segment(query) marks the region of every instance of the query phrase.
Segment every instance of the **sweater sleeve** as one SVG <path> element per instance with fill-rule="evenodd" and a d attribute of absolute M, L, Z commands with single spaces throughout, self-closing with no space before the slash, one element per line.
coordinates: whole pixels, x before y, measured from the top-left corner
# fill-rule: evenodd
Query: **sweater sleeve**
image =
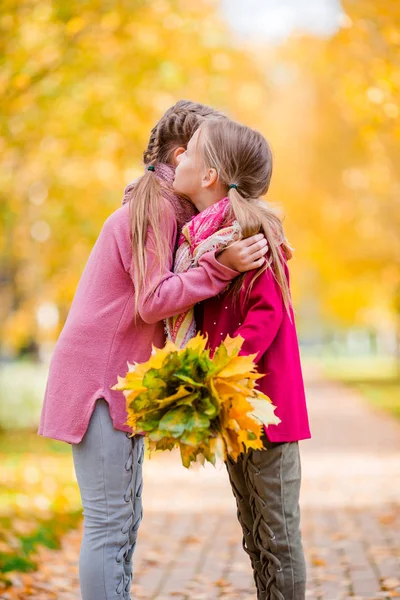
<path fill-rule="evenodd" d="M 163 221 L 164 225 L 163 240 L 166 246 L 166 260 L 164 265 L 157 254 L 156 244 L 154 233 L 149 229 L 146 242 L 147 266 L 147 276 L 145 288 L 138 305 L 138 312 L 143 321 L 147 323 L 154 323 L 187 310 L 197 303 L 218 294 L 224 290 L 228 282 L 238 275 L 238 272 L 226 267 L 217 261 L 214 252 L 208 252 L 200 259 L 198 267 L 181 274 L 174 274 L 171 270 L 173 265 L 175 244 L 177 233 L 177 227 L 175 215 L 172 207 L 167 206 L 163 211 Z M 129 272 L 133 280 L 133 270 L 135 266 L 131 263 Z"/>
<path fill-rule="evenodd" d="M 268 349 L 272 343 L 278 331 L 283 319 L 284 303 L 279 285 L 276 281 L 273 274 L 269 268 L 256 278 L 247 299 L 246 294 L 252 280 L 254 273 L 250 272 L 246 277 L 243 288 L 241 291 L 241 300 L 243 319 L 242 323 L 236 330 L 234 335 L 240 335 L 245 339 L 240 354 L 244 355 L 257 354 L 256 363 Z"/>

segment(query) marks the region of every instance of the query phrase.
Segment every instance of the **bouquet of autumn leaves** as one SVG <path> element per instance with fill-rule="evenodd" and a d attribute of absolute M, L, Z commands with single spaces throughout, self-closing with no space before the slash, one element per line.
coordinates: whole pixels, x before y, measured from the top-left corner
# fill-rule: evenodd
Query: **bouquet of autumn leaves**
<path fill-rule="evenodd" d="M 233 338 L 227 337 L 216 350 L 212 358 L 206 346 L 207 339 L 199 334 L 180 349 L 169 340 L 163 349 L 154 348 L 151 358 L 145 363 L 128 364 L 129 370 L 125 377 L 118 377 L 118 382 L 112 389 L 123 391 L 126 398 L 128 417 L 127 424 L 132 427 L 133 433 L 144 433 L 149 440 L 150 450 L 171 450 L 179 447 L 183 466 L 188 467 L 193 462 L 206 460 L 214 464 L 218 455 L 225 460 L 229 454 L 235 461 L 240 453 L 249 449 L 259 449 L 263 447 L 261 439 L 263 425 L 276 424 L 281 421 L 274 414 L 274 407 L 267 396 L 255 388 L 256 380 L 263 376 L 257 373 L 254 362 L 255 355 L 238 356 L 244 340 L 240 336 Z"/>

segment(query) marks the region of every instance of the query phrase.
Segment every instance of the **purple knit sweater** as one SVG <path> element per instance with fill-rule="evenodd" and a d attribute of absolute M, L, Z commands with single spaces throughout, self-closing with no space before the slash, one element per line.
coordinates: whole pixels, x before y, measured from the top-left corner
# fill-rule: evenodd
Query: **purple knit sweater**
<path fill-rule="evenodd" d="M 128 432 L 125 398 L 122 393 L 109 389 L 117 380 L 117 375 L 125 375 L 128 362 L 142 362 L 149 359 L 152 343 L 161 348 L 165 342 L 163 319 L 186 310 L 198 302 L 219 294 L 238 273 L 221 265 L 211 251 L 202 258 L 198 267 L 177 276 L 167 269 L 160 275 L 155 247 L 155 238 L 149 231 L 146 247 L 149 265 L 148 292 L 144 293 L 139 303 L 139 318 L 134 323 L 133 302 L 134 295 L 129 206 L 128 201 L 107 219 L 93 248 L 79 283 L 64 327 L 56 345 L 52 358 L 38 434 L 71 443 L 80 443 L 86 431 L 97 398 L 106 398 L 115 429 Z M 163 214 L 163 238 L 169 250 L 169 266 L 173 265 L 173 255 L 178 231 L 190 207 L 182 207 L 178 198 L 166 188 L 164 192 L 164 202 L 160 209 Z M 172 169 L 164 165 L 157 168 L 155 175 L 170 185 L 173 175 Z"/>

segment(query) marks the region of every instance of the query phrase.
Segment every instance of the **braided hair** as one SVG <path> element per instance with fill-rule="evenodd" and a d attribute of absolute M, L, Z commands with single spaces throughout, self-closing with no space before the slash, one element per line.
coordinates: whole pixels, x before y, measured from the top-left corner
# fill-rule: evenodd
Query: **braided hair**
<path fill-rule="evenodd" d="M 178 147 L 186 147 L 188 142 L 202 122 L 209 117 L 215 118 L 223 115 L 215 110 L 207 106 L 189 101 L 184 100 L 180 100 L 173 106 L 169 108 L 152 130 L 150 136 L 148 146 L 144 152 L 143 159 L 145 166 L 152 165 L 158 162 L 169 163 L 173 151 Z"/>
<path fill-rule="evenodd" d="M 181 100 L 168 109 L 151 131 L 148 145 L 143 154 L 143 160 L 145 167 L 145 173 L 135 184 L 130 194 L 129 202 L 130 206 L 132 242 L 132 254 L 134 267 L 134 286 L 135 316 L 138 316 L 139 300 L 143 292 L 148 264 L 146 249 L 147 234 L 150 227 L 153 233 L 155 242 L 154 251 L 157 257 L 160 270 L 167 264 L 167 257 L 170 249 L 165 247 L 162 230 L 163 220 L 163 200 L 162 196 L 163 184 L 155 175 L 154 168 L 157 163 L 171 164 L 174 151 L 181 147 L 186 148 L 189 141 L 202 122 L 208 118 L 222 118 L 223 114 L 205 105 L 185 100 Z"/>

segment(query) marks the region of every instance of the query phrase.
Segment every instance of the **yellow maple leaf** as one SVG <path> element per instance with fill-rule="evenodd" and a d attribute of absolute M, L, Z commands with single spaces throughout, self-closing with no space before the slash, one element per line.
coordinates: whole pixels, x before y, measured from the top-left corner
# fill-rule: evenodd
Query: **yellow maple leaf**
<path fill-rule="evenodd" d="M 227 396 L 230 397 L 235 397 L 244 395 L 246 398 L 251 392 L 253 388 L 246 385 L 242 385 L 237 382 L 233 382 L 229 380 L 225 380 L 217 378 L 213 380 L 214 386 L 218 394 L 223 398 Z M 241 384 L 243 381 L 241 379 Z"/>
<path fill-rule="evenodd" d="M 266 396 L 260 393 L 259 397 L 253 398 L 252 397 L 248 398 L 249 403 L 253 406 L 253 410 L 248 414 L 250 414 L 261 423 L 266 426 L 273 424 L 276 425 L 280 423 L 281 421 L 278 416 L 274 414 L 275 409 L 276 407 L 272 404 L 270 399 Z"/>
<path fill-rule="evenodd" d="M 238 434 L 238 441 L 241 445 L 245 446 L 246 450 L 252 449 L 255 450 L 263 449 L 263 443 L 260 437 L 260 436 L 256 438 L 251 439 L 248 432 L 244 430 L 240 430 Z"/>
<path fill-rule="evenodd" d="M 207 343 L 208 339 L 207 336 L 202 336 L 199 332 L 195 337 L 191 338 L 187 343 L 184 349 L 196 350 L 199 354 L 205 350 Z"/>
<path fill-rule="evenodd" d="M 253 354 L 251 355 L 241 356 L 237 356 L 233 357 L 230 361 L 218 374 L 218 378 L 225 378 L 234 377 L 242 374 L 246 375 L 251 372 L 255 369 L 254 359 L 257 354 Z"/>
<path fill-rule="evenodd" d="M 236 397 L 232 398 L 231 406 L 229 410 L 229 414 L 231 418 L 236 419 L 246 414 L 253 409 L 253 405 L 247 400 L 247 398 L 242 395 L 236 394 Z"/>
<path fill-rule="evenodd" d="M 260 422 L 247 414 L 243 414 L 235 419 L 238 424 L 238 429 L 244 430 L 251 431 L 257 436 L 261 434 L 261 427 Z"/>
<path fill-rule="evenodd" d="M 228 335 L 227 335 L 225 339 L 224 339 L 222 343 L 223 343 L 227 351 L 228 355 L 236 355 L 240 350 L 244 342 L 244 338 L 243 337 L 239 335 L 233 338 Z"/>

